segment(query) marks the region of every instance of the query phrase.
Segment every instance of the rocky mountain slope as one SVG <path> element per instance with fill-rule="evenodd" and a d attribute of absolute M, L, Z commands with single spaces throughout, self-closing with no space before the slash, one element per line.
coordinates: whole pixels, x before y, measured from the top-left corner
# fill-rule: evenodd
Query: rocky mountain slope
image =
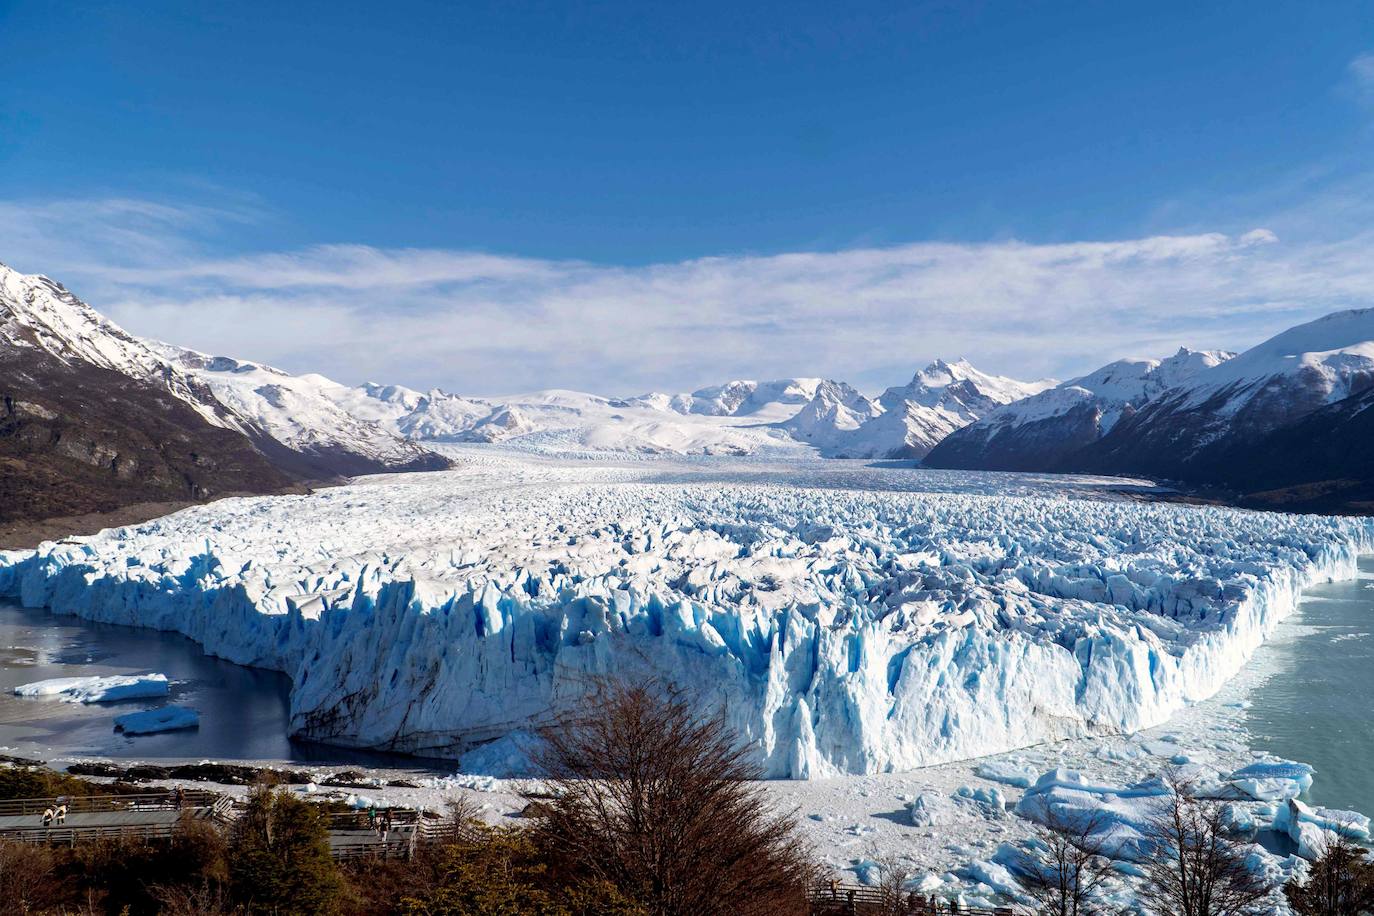
<path fill-rule="evenodd" d="M 1080 451 L 1108 434 L 1123 417 L 1129 417 L 1150 400 L 1201 371 L 1229 359 L 1233 354 L 1221 351 L 1182 350 L 1165 360 L 1126 359 L 1113 362 L 1087 375 L 1070 380 L 1021 400 L 1000 406 L 948 436 L 932 448 L 925 461 L 932 467 L 964 467 L 993 470 L 1034 471 L 1058 469 L 1067 462 L 1071 465 Z"/>
<path fill-rule="evenodd" d="M 342 415 L 323 418 L 313 434 L 280 419 L 301 411 L 288 394 L 290 386 L 253 385 L 257 404 L 247 394 L 249 373 L 238 372 L 234 386 L 220 384 L 217 373 L 201 371 L 198 360 L 228 368 L 225 364 L 139 339 L 99 314 L 56 282 L 44 277 L 24 275 L 0 264 L 0 496 L 0 522 L 108 511 L 135 503 L 200 500 L 232 492 L 272 492 L 302 480 L 334 479 L 349 474 L 447 465 L 447 461 L 377 428 L 369 430 Z M 244 392 L 238 401 L 226 394 Z"/>
<path fill-rule="evenodd" d="M 1227 353 L 1182 351 L 1165 361 L 1122 361 L 1016 404 L 999 409 L 950 436 L 926 457 L 931 467 L 1084 472 L 1155 477 L 1237 491 L 1244 502 L 1307 508 L 1351 507 L 1368 499 L 1374 468 L 1366 459 L 1372 424 L 1368 411 L 1374 386 L 1374 309 L 1338 312 L 1292 328 L 1234 357 Z"/>

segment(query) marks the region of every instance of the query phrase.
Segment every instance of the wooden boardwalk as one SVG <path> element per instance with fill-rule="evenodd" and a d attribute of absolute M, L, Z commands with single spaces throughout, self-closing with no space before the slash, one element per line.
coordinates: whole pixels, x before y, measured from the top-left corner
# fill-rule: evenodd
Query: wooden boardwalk
<path fill-rule="evenodd" d="M 224 820 L 231 804 L 229 799 L 204 792 L 185 792 L 180 797 L 170 794 L 91 796 L 0 801 L 0 836 L 29 842 L 66 843 L 110 837 L 171 837 L 182 819 Z M 69 809 L 63 823 L 43 824 L 43 811 L 57 808 L 63 802 Z"/>
<path fill-rule="evenodd" d="M 183 818 L 209 820 L 226 827 L 240 814 L 231 797 L 190 789 L 179 796 L 171 793 L 0 800 L 0 837 L 38 843 L 72 843 L 109 837 L 165 838 L 174 835 Z M 409 857 L 418 844 L 441 839 L 447 835 L 441 821 L 409 809 L 391 809 L 388 817 L 390 826 L 384 839 L 377 829 L 377 818 L 371 818 L 364 812 L 335 813 L 329 817 L 329 847 L 335 859 Z M 55 808 L 64 801 L 69 809 L 64 823 L 43 826 L 43 811 Z"/>

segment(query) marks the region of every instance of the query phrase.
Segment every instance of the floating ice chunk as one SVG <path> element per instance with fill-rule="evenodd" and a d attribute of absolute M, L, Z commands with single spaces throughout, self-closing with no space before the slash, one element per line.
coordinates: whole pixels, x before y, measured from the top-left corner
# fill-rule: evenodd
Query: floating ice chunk
<path fill-rule="evenodd" d="M 997 894 L 1013 898 L 1020 898 L 1024 892 L 1022 887 L 1007 867 L 994 861 L 975 860 L 963 869 L 963 875 L 987 887 Z"/>
<path fill-rule="evenodd" d="M 932 873 L 925 873 L 909 885 L 910 889 L 921 895 L 930 895 L 935 893 L 943 888 L 945 884 L 941 877 Z"/>
<path fill-rule="evenodd" d="M 1305 763 L 1283 760 L 1255 761 L 1254 762 L 1232 773 L 1231 779 L 1290 779 L 1299 783 L 1304 791 L 1312 785 L 1314 768 Z"/>
<path fill-rule="evenodd" d="M 994 820 L 1005 816 L 1005 798 L 999 790 L 987 788 L 974 789 L 966 786 L 961 788 L 952 796 L 946 796 L 934 791 L 922 793 L 906 806 L 912 823 L 916 827 L 947 826 L 968 821 L 971 817 L 987 820 Z"/>
<path fill-rule="evenodd" d="M 936 792 L 926 792 L 917 796 L 907 807 L 911 824 L 916 827 L 947 826 L 958 822 L 960 815 L 959 807 L 948 797 Z"/>
<path fill-rule="evenodd" d="M 976 787 L 962 786 L 956 791 L 954 801 L 959 802 L 973 802 L 990 810 L 999 813 L 1006 809 L 1006 796 L 999 790 L 992 787 Z"/>
<path fill-rule="evenodd" d="M 157 709 L 127 714 L 116 717 L 114 721 L 115 729 L 130 735 L 150 734 L 199 727 L 199 713 L 195 710 L 180 706 L 170 705 Z"/>
<path fill-rule="evenodd" d="M 169 681 L 163 673 L 126 676 L 95 676 L 51 679 L 30 683 L 16 687 L 13 692 L 20 697 L 55 697 L 68 702 L 90 703 L 163 697 L 169 694 Z"/>
<path fill-rule="evenodd" d="M 1368 840 L 1370 836 L 1370 818 L 1357 812 L 1309 806 L 1295 799 L 1289 799 L 1287 804 L 1279 807 L 1273 822 L 1274 829 L 1288 833 L 1293 840 L 1301 845 L 1301 825 L 1308 825 L 1356 840 Z"/>
<path fill-rule="evenodd" d="M 1024 789 L 1033 785 L 1040 772 L 1028 764 L 1010 760 L 1004 761 L 994 760 L 981 762 L 975 769 L 976 775 L 989 780 Z"/>
<path fill-rule="evenodd" d="M 1014 810 L 1017 815 L 1047 825 L 1060 825 L 1085 832 L 1105 854 L 1113 858 L 1134 861 L 1144 858 L 1153 844 L 1149 839 L 1149 824 L 1157 813 L 1162 799 L 1172 795 L 1170 787 L 1157 777 L 1125 787 L 1104 786 L 1090 782 L 1080 772 L 1060 768 L 1046 773 L 1025 794 Z"/>
<path fill-rule="evenodd" d="M 1245 805 L 1232 803 L 1225 806 L 1221 811 L 1221 825 L 1224 830 L 1234 835 L 1248 835 L 1268 824 L 1257 816 L 1254 808 Z"/>
<path fill-rule="evenodd" d="M 1232 779 L 1229 784 L 1249 797 L 1259 801 L 1279 801 L 1297 798 L 1303 791 L 1302 785 L 1296 780 L 1280 778 Z"/>

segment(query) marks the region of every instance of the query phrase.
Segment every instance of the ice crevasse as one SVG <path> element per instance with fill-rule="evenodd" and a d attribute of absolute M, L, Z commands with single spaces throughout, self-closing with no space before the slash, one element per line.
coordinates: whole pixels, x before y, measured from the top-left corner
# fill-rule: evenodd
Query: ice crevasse
<path fill-rule="evenodd" d="M 1374 521 L 1084 498 L 1010 476 L 910 472 L 906 491 L 722 481 L 661 483 L 593 468 L 515 469 L 495 462 L 443 473 L 371 479 L 305 496 L 228 499 L 141 525 L 25 551 L 0 552 L 0 594 L 62 614 L 181 632 L 231 661 L 279 669 L 292 676 L 291 727 L 300 736 L 354 746 L 448 755 L 526 728 L 583 694 L 595 674 L 651 674 L 677 685 L 706 709 L 722 711 L 770 776 L 801 778 L 888 771 L 990 754 L 1061 738 L 1139 730 L 1214 692 L 1241 667 L 1312 581 L 1354 577 L 1357 555 L 1374 549 Z"/>

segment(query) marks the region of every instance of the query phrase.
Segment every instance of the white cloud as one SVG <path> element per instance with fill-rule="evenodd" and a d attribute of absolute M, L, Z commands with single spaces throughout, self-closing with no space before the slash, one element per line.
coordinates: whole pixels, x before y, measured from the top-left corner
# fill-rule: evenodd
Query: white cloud
<path fill-rule="evenodd" d="M 966 356 L 990 369 L 1028 377 L 1084 371 L 1126 354 L 1161 354 L 1181 344 L 1240 347 L 1323 311 L 1374 303 L 1374 236 L 1368 233 L 1331 241 L 1282 242 L 1270 229 L 1044 245 L 1009 242 L 977 244 L 934 243 L 766 256 L 723 256 L 635 267 L 521 258 L 466 251 L 332 246 L 230 257 L 216 256 L 202 241 L 206 226 L 244 214 L 122 200 L 0 204 L 0 257 L 20 269 L 51 274 L 136 333 L 352 382 L 370 379 L 481 394 L 544 387 L 569 387 L 608 393 L 688 388 L 737 376 L 829 375 L 873 389 L 905 380 L 918 365 L 936 356 Z"/>

